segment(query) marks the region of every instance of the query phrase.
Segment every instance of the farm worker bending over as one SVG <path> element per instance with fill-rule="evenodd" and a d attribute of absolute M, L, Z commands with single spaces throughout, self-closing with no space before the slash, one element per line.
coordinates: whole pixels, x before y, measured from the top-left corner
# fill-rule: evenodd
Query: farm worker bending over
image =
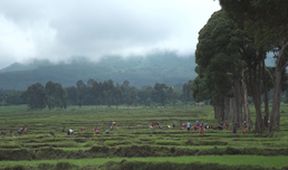
<path fill-rule="evenodd" d="M 72 135 L 74 132 L 74 130 L 70 128 L 69 130 L 68 128 L 67 135 Z"/>
<path fill-rule="evenodd" d="M 200 125 L 199 132 L 201 136 L 204 136 L 205 134 L 205 127 L 204 123 L 201 123 Z"/>
<path fill-rule="evenodd" d="M 191 122 L 187 122 L 186 127 L 188 131 L 190 130 L 192 126 Z"/>
<path fill-rule="evenodd" d="M 95 134 L 99 134 L 100 133 L 100 129 L 96 127 L 95 129 L 94 127 Z"/>
<path fill-rule="evenodd" d="M 115 126 L 116 128 L 117 123 L 114 121 L 113 120 L 110 124 L 110 128 L 112 131 Z"/>
<path fill-rule="evenodd" d="M 181 123 L 180 128 L 181 126 L 181 130 L 185 130 L 183 129 L 187 128 L 187 123 Z"/>
<path fill-rule="evenodd" d="M 27 129 L 28 130 L 26 127 L 22 127 L 18 129 L 17 132 L 19 134 L 23 134 L 27 133 Z"/>
<path fill-rule="evenodd" d="M 248 126 L 246 121 L 244 121 L 242 125 L 242 133 L 244 134 L 248 133 Z"/>

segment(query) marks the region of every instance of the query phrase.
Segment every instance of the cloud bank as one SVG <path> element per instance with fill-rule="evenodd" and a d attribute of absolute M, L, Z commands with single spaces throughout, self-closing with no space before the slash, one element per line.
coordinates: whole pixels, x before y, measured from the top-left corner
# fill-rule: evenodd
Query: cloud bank
<path fill-rule="evenodd" d="M 196 1 L 192 0 L 137 0 L 133 1 L 129 0 L 81 0 L 0 0 L 0 68 L 14 62 L 22 62 L 31 59 L 49 59 L 53 61 L 65 60 L 72 56 L 86 56 L 93 60 L 97 60 L 104 55 L 114 54 L 127 55 L 135 53 L 144 53 L 153 49 L 163 49 L 176 50 L 180 53 L 192 53 L 195 49 L 197 41 L 198 32 L 207 21 L 212 13 L 220 8 L 217 1 L 207 0 Z"/>

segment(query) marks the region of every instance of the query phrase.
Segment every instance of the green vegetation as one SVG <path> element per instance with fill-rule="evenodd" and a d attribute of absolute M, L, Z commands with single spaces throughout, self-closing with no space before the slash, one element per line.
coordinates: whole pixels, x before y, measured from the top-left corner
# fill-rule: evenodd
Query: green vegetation
<path fill-rule="evenodd" d="M 3 161 L 0 165 L 6 167 L 10 167 L 24 165 L 24 166 L 35 167 L 40 165 L 38 164 L 56 164 L 60 162 L 67 162 L 67 163 L 83 167 L 86 166 L 97 166 L 106 164 L 108 162 L 116 162 L 120 163 L 122 161 L 134 162 L 159 163 L 165 163 L 167 162 L 181 164 L 197 163 L 206 164 L 213 164 L 211 163 L 217 164 L 235 166 L 239 165 L 243 166 L 244 165 L 249 166 L 247 165 L 254 166 L 259 166 L 259 163 L 261 163 L 261 167 L 266 168 L 281 168 L 288 165 L 287 160 L 288 156 L 277 156 L 273 157 L 257 156 L 249 156 L 245 155 L 241 156 L 229 156 L 226 155 L 222 156 L 191 156 L 169 157 L 156 157 L 134 158 L 105 158 L 83 159 L 71 159 L 49 160 L 25 161 Z"/>
<path fill-rule="evenodd" d="M 288 109 L 288 105 L 283 105 L 282 129 L 272 137 L 256 136 L 252 133 L 244 134 L 240 132 L 235 135 L 231 133 L 231 129 L 223 130 L 207 129 L 205 135 L 201 136 L 198 131 L 180 130 L 180 123 L 199 120 L 203 121 L 214 127 L 218 124 L 213 118 L 213 111 L 211 106 L 203 106 L 175 105 L 177 106 L 153 107 L 97 106 L 69 107 L 65 110 L 59 109 L 27 110 L 27 106 L 1 106 L 0 111 L 0 129 L 1 134 L 0 147 L 0 167 L 29 168 L 41 169 L 45 165 L 55 170 L 57 166 L 66 166 L 77 169 L 87 167 L 96 167 L 104 169 L 110 169 L 112 164 L 116 170 L 127 166 L 137 169 L 141 166 L 150 169 L 162 167 L 170 165 L 182 169 L 194 167 L 198 167 L 211 169 L 211 163 L 213 168 L 228 169 L 236 167 L 252 166 L 248 169 L 267 168 L 281 168 L 287 166 L 288 150 L 288 117 L 285 113 Z M 160 123 L 161 129 L 156 128 L 152 129 L 148 126 L 153 120 Z M 111 120 L 118 124 L 107 135 L 103 132 L 110 127 Z M 18 134 L 17 129 L 21 127 L 28 127 L 27 134 Z M 68 136 L 65 131 L 70 127 L 76 131 L 74 135 Z M 100 128 L 100 134 L 95 134 L 94 127 Z M 174 128 L 168 128 L 173 122 L 177 126 Z"/>
<path fill-rule="evenodd" d="M 268 133 L 272 134 L 280 128 L 280 109 L 282 93 L 288 86 L 284 84 L 287 80 L 288 50 L 287 28 L 288 28 L 287 12 L 287 1 L 277 0 L 219 0 L 222 9 L 214 13 L 210 18 L 205 26 L 200 30 L 196 52 L 197 71 L 198 75 L 193 83 L 193 89 L 195 100 L 205 100 L 210 99 L 215 111 L 215 118 L 220 122 L 224 122 L 228 121 L 233 123 L 233 131 L 236 132 L 239 127 L 251 128 L 252 124 L 248 107 L 249 99 L 254 106 L 256 115 L 256 119 L 254 123 L 254 129 L 257 134 L 261 134 Z M 275 62 L 272 66 L 267 66 L 265 60 L 273 53 Z"/>
<path fill-rule="evenodd" d="M 184 103 L 192 103 L 193 99 L 191 87 L 192 81 L 183 84 L 182 89 L 181 89 L 180 85 L 176 87 L 167 85 L 162 83 L 157 83 L 153 86 L 146 86 L 142 88 L 137 88 L 130 85 L 129 81 L 125 80 L 122 84 L 115 83 L 111 80 L 109 80 L 102 82 L 90 79 L 86 83 L 81 80 L 77 81 L 76 85 L 71 87 L 63 88 L 61 84 L 50 81 L 46 83 L 45 87 L 39 83 L 35 83 L 29 86 L 25 92 L 9 90 L 4 90 L 0 91 L 0 105 L 4 105 L 27 104 L 30 109 L 43 109 L 47 107 L 50 109 L 57 108 L 65 108 L 69 105 L 77 105 L 80 107 L 83 105 L 104 105 L 108 106 L 115 105 L 128 105 L 126 106 L 144 105 L 148 106 L 155 105 L 164 105 Z"/>

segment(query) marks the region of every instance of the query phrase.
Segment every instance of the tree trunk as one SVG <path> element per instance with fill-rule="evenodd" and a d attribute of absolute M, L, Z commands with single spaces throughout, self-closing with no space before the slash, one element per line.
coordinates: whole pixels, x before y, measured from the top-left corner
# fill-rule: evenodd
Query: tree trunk
<path fill-rule="evenodd" d="M 224 111 L 223 122 L 228 122 L 226 121 L 232 120 L 232 113 L 230 109 L 230 99 L 232 98 L 228 97 L 225 97 L 224 102 Z"/>
<path fill-rule="evenodd" d="M 247 122 L 246 123 L 248 127 L 249 130 L 251 128 L 249 127 L 251 118 L 249 112 L 248 96 L 247 88 L 246 83 L 244 79 L 244 72 L 242 72 L 242 77 L 241 81 L 242 87 L 242 96 L 243 112 L 243 120 Z"/>
<path fill-rule="evenodd" d="M 276 63 L 275 73 L 274 82 L 273 99 L 272 106 L 272 110 L 270 116 L 270 131 L 279 130 L 280 128 L 280 104 L 281 100 L 282 84 L 282 73 L 284 72 L 287 65 L 287 59 L 285 55 L 285 50 L 287 50 L 288 42 L 286 42 L 280 49 Z"/>
<path fill-rule="evenodd" d="M 237 127 L 240 127 L 242 123 L 242 105 L 243 107 L 241 100 L 242 102 L 241 97 L 242 99 L 241 90 L 241 81 L 237 79 L 238 80 L 234 80 L 234 86 L 233 90 L 234 96 L 234 101 L 235 113 L 234 111 L 235 117 L 234 122 L 236 123 Z"/>
<path fill-rule="evenodd" d="M 264 124 L 266 129 L 269 128 L 269 115 L 270 111 L 269 110 L 269 102 L 268 95 L 268 91 L 265 86 L 264 97 L 264 104 L 265 108 L 263 109 L 265 109 Z"/>
<path fill-rule="evenodd" d="M 273 94 L 273 98 L 272 109 L 270 119 L 270 131 L 279 130 L 280 118 L 280 108 L 281 92 L 282 88 L 281 85 L 282 71 L 277 67 L 276 66 L 275 75 L 275 81 Z"/>
<path fill-rule="evenodd" d="M 255 66 L 254 68 L 250 69 L 250 82 L 252 90 L 252 95 L 253 101 L 255 108 L 256 115 L 255 130 L 256 133 L 260 133 L 260 135 L 263 131 L 263 120 L 261 108 L 262 99 L 261 101 L 262 83 L 262 77 L 263 79 L 262 71 L 262 67 L 264 67 L 262 60 L 265 60 L 263 59 L 263 55 L 262 53 L 258 51 L 257 54 L 258 61 Z"/>
<path fill-rule="evenodd" d="M 234 96 L 230 98 L 230 110 L 232 114 L 232 133 L 235 134 L 237 133 L 238 126 L 237 121 L 237 113 L 238 115 L 236 107 L 237 103 L 236 105 L 236 100 L 235 96 Z M 234 92 L 234 89 L 233 90 Z"/>
<path fill-rule="evenodd" d="M 214 116 L 217 121 L 218 119 L 219 124 L 221 122 L 223 122 L 224 118 L 224 98 L 219 96 L 220 97 L 215 97 L 214 100 L 213 104 L 214 110 Z"/>
<path fill-rule="evenodd" d="M 262 62 L 263 66 L 262 70 L 263 74 L 262 72 L 264 78 L 263 80 L 264 96 L 264 100 L 263 98 L 264 104 L 264 113 L 265 111 L 264 119 L 264 123 L 265 129 L 268 129 L 269 127 L 269 112 L 270 114 L 269 108 L 269 104 L 268 91 L 269 93 L 268 89 L 269 91 L 267 84 L 266 80 L 267 81 L 269 81 L 269 78 L 267 78 L 267 74 L 265 69 L 266 65 L 265 67 L 265 61 L 263 60 Z"/>
<path fill-rule="evenodd" d="M 242 91 L 241 81 L 240 79 L 236 79 L 234 80 L 233 81 L 233 85 L 232 89 L 233 97 L 230 98 L 230 110 L 232 114 L 232 132 L 235 133 L 237 132 L 237 128 L 241 127 L 242 122 L 243 120 L 243 116 L 242 108 L 243 106 L 241 90 Z"/>

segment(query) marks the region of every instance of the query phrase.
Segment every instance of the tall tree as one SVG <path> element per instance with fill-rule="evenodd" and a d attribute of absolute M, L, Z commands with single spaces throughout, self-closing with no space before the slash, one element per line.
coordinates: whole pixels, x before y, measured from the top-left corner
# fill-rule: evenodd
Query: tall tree
<path fill-rule="evenodd" d="M 153 88 L 152 97 L 153 101 L 157 103 L 161 103 L 159 104 L 164 105 L 167 103 L 168 99 L 168 93 L 167 93 L 169 89 L 169 88 L 166 84 L 160 83 L 156 83 Z"/>
<path fill-rule="evenodd" d="M 227 15 L 224 11 L 218 11 L 213 14 L 206 25 L 201 30 L 199 33 L 199 41 L 197 45 L 196 56 L 196 61 L 198 65 L 197 71 L 199 75 L 194 84 L 194 88 L 197 87 L 204 89 L 206 88 L 214 106 L 215 116 L 219 121 L 223 121 L 227 116 L 224 115 L 233 113 L 233 122 L 239 126 L 243 119 L 246 105 L 244 104 L 247 99 L 240 93 L 246 89 L 243 79 L 243 75 L 242 73 L 245 67 L 245 62 L 243 62 L 243 57 L 240 52 L 245 34 L 239 30 L 237 26 Z M 230 101 L 228 107 L 232 109 L 225 109 L 225 101 L 227 97 Z M 197 89 L 195 94 L 200 94 L 204 92 L 197 93 Z"/>
<path fill-rule="evenodd" d="M 274 84 L 273 97 L 272 110 L 270 116 L 271 125 L 270 126 L 270 130 L 275 130 L 279 129 L 280 121 L 280 101 L 282 86 L 281 82 L 283 73 L 288 63 L 288 19 L 287 14 L 288 16 L 288 1 L 282 0 L 237 0 L 239 1 L 231 0 L 220 0 L 220 3 L 223 9 L 244 29 L 252 36 L 257 47 L 258 54 L 262 54 L 271 51 L 276 51 L 276 65 L 274 73 Z"/>
<path fill-rule="evenodd" d="M 81 107 L 83 105 L 85 94 L 86 89 L 86 85 L 82 80 L 78 80 L 80 81 L 77 81 L 76 85 L 77 93 L 77 102 L 79 107 Z"/>
<path fill-rule="evenodd" d="M 66 94 L 61 84 L 52 82 L 53 81 L 48 81 L 45 86 L 46 97 L 47 101 L 46 100 L 48 108 L 51 109 L 56 108 L 54 107 L 66 108 Z"/>
<path fill-rule="evenodd" d="M 75 105 L 79 104 L 77 102 L 77 91 L 76 87 L 72 86 L 73 87 L 69 87 L 65 88 L 65 89 L 67 96 L 67 104 L 71 105 Z"/>
<path fill-rule="evenodd" d="M 152 97 L 153 91 L 153 87 L 150 86 L 146 86 L 144 87 L 138 91 L 137 97 L 139 98 L 139 103 L 142 104 L 147 105 L 145 106 L 150 106 L 153 102 Z"/>
<path fill-rule="evenodd" d="M 182 89 L 182 97 L 183 101 L 189 102 L 193 101 L 193 93 L 192 89 L 193 85 L 193 81 L 191 80 L 183 84 Z"/>
<path fill-rule="evenodd" d="M 46 96 L 45 89 L 43 85 L 39 83 L 35 83 L 35 84 L 30 85 L 27 89 L 24 94 L 24 97 L 29 108 L 34 109 L 42 109 L 46 107 Z"/>

